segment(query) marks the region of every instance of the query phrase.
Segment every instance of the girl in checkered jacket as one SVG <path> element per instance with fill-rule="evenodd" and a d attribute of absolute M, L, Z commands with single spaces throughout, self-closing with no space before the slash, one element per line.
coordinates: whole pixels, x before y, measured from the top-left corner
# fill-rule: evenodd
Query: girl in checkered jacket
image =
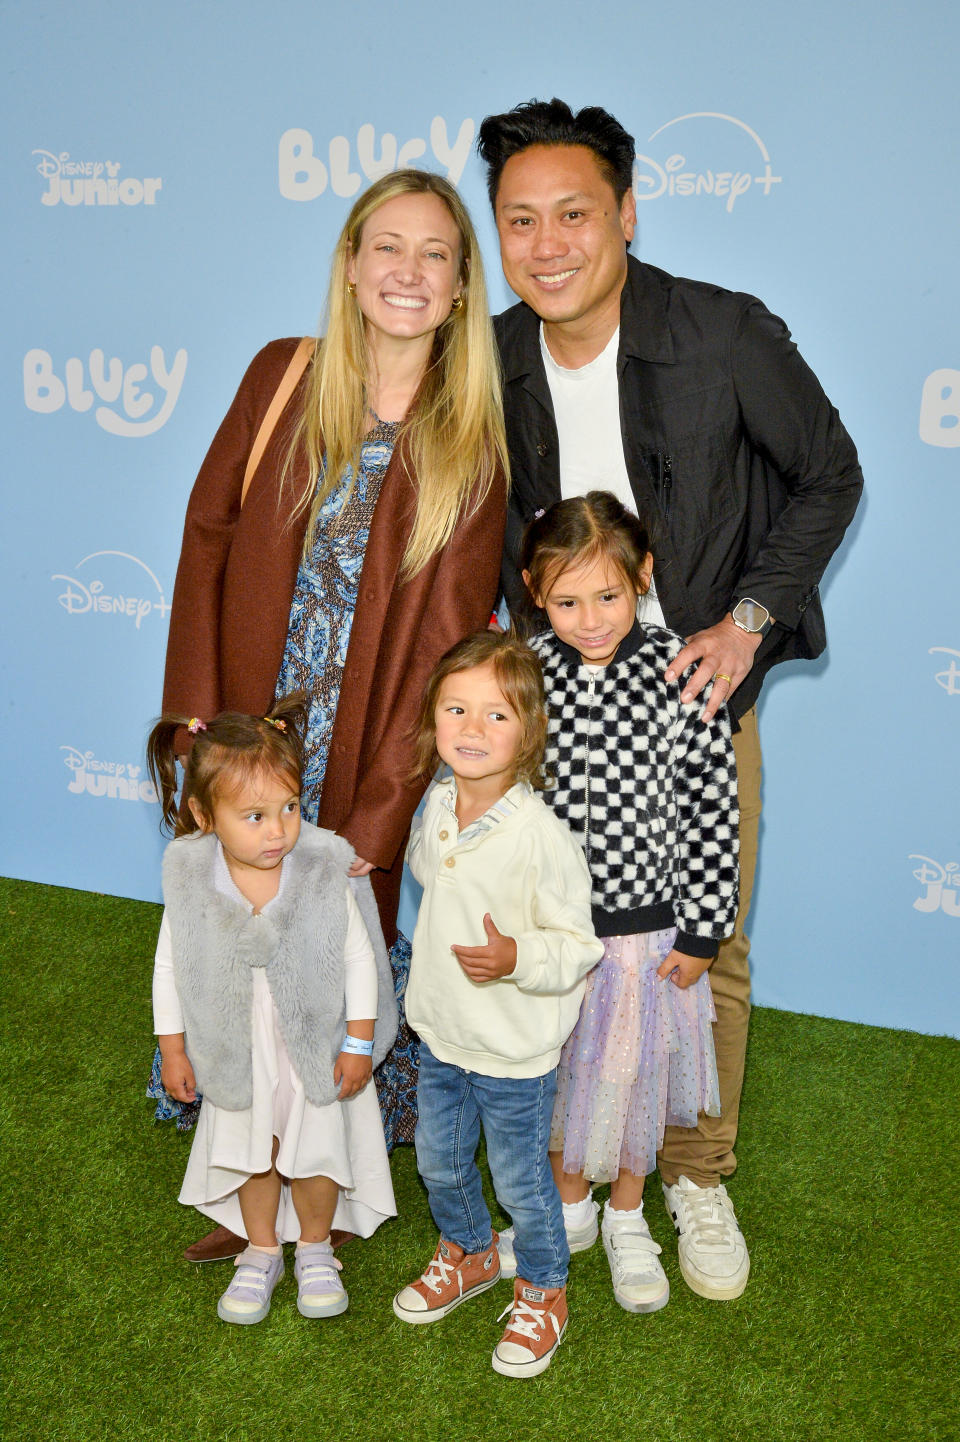
<path fill-rule="evenodd" d="M 550 719 L 546 760 L 555 781 L 544 797 L 581 842 L 591 875 L 593 920 L 605 954 L 588 982 L 578 1022 L 562 1052 L 550 1146 L 571 1252 L 591 1246 L 599 1232 L 591 1182 L 612 1184 L 601 1225 L 617 1302 L 629 1312 L 653 1312 L 666 1304 L 670 1288 L 642 1212 L 645 1175 L 654 1169 L 665 1125 L 694 1127 L 699 1113 L 720 1114 L 711 1023 L 715 1018 L 708 971 L 719 942 L 734 928 L 738 887 L 738 807 L 730 723 L 725 707 L 705 723 L 699 705 L 681 703 L 682 678 L 668 683 L 663 675 L 685 641 L 661 625 L 639 624 L 638 603 L 650 586 L 653 564 L 646 527 L 610 493 L 598 491 L 560 501 L 528 526 L 521 553 L 523 577 L 534 603 L 552 627 L 532 641 L 542 663 Z"/>

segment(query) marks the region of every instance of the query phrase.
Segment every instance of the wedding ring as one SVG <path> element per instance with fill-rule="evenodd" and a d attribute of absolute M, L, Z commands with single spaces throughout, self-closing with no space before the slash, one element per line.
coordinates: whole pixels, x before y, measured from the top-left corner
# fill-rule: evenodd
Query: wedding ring
<path fill-rule="evenodd" d="M 732 678 L 724 673 L 717 672 L 714 676 L 714 680 L 721 680 L 725 681 L 729 684 L 732 684 Z"/>

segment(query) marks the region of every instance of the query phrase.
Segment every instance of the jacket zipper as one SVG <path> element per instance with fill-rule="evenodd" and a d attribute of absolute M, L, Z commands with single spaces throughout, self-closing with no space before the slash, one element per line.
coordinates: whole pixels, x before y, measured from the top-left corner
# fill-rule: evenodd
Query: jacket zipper
<path fill-rule="evenodd" d="M 588 683 L 588 688 L 590 701 L 589 706 L 587 737 L 587 750 L 585 772 L 585 855 L 589 871 L 591 858 L 591 805 L 590 776 L 592 761 L 592 739 L 596 676 L 594 668 L 590 668 Z"/>
<path fill-rule="evenodd" d="M 657 452 L 658 478 L 661 506 L 665 516 L 669 518 L 671 501 L 672 481 L 672 457 L 668 454 Z"/>

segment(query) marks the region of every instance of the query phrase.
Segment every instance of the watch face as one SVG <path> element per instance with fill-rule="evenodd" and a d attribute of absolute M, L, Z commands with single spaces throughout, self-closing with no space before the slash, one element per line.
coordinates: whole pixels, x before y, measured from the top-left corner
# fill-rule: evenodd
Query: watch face
<path fill-rule="evenodd" d="M 755 633 L 759 631 L 769 619 L 769 613 L 766 608 L 750 598 L 744 598 L 738 602 L 733 613 L 735 620 L 748 631 Z"/>

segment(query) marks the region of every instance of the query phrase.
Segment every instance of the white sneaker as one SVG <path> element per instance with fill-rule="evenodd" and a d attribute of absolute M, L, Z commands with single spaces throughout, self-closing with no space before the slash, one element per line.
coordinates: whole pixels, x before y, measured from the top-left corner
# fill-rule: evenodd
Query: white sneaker
<path fill-rule="evenodd" d="M 566 1228 L 567 1243 L 571 1254 L 589 1249 L 595 1242 L 599 1234 L 597 1215 L 599 1211 L 599 1205 L 591 1199 L 592 1215 L 589 1221 L 577 1228 Z M 500 1258 L 500 1276 L 508 1279 L 516 1277 L 517 1263 L 514 1248 L 514 1227 L 509 1227 L 499 1234 L 498 1247 Z"/>
<path fill-rule="evenodd" d="M 669 1299 L 669 1282 L 658 1259 L 662 1249 L 651 1237 L 647 1223 L 643 1217 L 625 1216 L 623 1220 L 618 1220 L 618 1213 L 607 1207 L 604 1212 L 602 1227 L 603 1242 L 610 1266 L 615 1299 L 624 1310 L 636 1313 L 654 1312 L 665 1306 Z"/>
<path fill-rule="evenodd" d="M 682 1174 L 674 1186 L 663 1185 L 664 1200 L 677 1232 L 680 1269 L 686 1282 L 695 1293 L 709 1299 L 724 1300 L 738 1298 L 745 1290 L 750 1268 L 749 1255 L 731 1202 L 724 1186 L 700 1188 Z"/>

